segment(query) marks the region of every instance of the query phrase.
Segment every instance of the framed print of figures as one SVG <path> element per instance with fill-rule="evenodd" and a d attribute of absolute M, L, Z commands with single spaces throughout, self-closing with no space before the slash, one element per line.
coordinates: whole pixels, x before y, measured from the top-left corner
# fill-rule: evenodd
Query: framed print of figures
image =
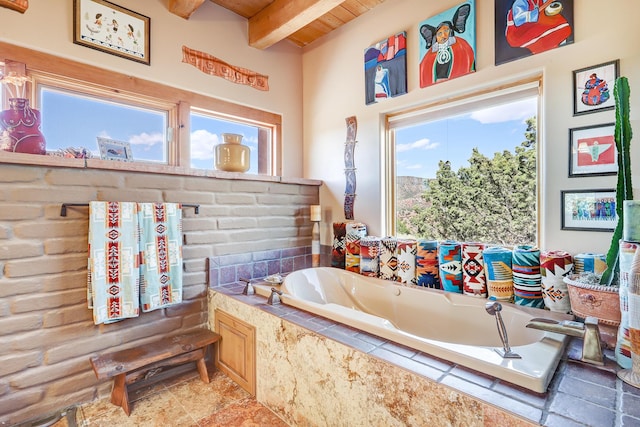
<path fill-rule="evenodd" d="M 614 122 L 607 124 L 574 128 L 569 130 L 569 144 L 570 148 L 569 157 L 569 177 L 593 176 L 616 175 L 618 166 L 617 163 L 617 151 L 614 138 L 615 126 Z"/>
<path fill-rule="evenodd" d="M 501 64 L 550 50 L 574 42 L 574 31 L 573 0 L 563 0 L 559 1 L 543 0 L 495 0 L 495 65 Z"/>
<path fill-rule="evenodd" d="M 612 90 L 609 90 L 609 86 L 613 87 L 615 80 L 619 75 L 619 60 L 609 62 L 573 71 L 574 99 L 574 116 L 606 110 L 614 109 L 615 107 Z"/>
<path fill-rule="evenodd" d="M 365 49 L 364 58 L 365 80 L 365 101 L 367 105 L 392 97 L 407 93 L 407 70 L 406 66 L 407 62 L 406 49 L 406 32 L 402 32 L 391 36 Z"/>
<path fill-rule="evenodd" d="M 476 71 L 475 57 L 476 53 L 476 46 L 475 0 L 470 0 L 421 22 L 418 27 L 419 33 L 419 71 L 420 87 L 422 88 L 471 73 Z"/>
<path fill-rule="evenodd" d="M 561 191 L 562 222 L 561 226 L 562 230 L 610 231 L 614 230 L 617 220 L 617 215 L 615 209 L 615 191 L 612 189 L 608 190 L 583 190 Z"/>
<path fill-rule="evenodd" d="M 73 33 L 73 43 L 81 45 L 145 64 L 150 66 L 150 18 L 104 0 L 74 0 L 73 18 L 74 22 Z"/>

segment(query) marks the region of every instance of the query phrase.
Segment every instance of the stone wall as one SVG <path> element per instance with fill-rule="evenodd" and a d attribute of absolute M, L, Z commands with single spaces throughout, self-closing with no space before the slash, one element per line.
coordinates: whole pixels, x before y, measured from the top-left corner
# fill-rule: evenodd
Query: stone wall
<path fill-rule="evenodd" d="M 311 236 L 308 206 L 318 203 L 318 182 L 300 180 L 285 183 L 273 178 L 249 180 L 62 167 L 0 164 L 0 427 L 36 418 L 72 405 L 108 395 L 111 382 L 97 382 L 88 359 L 98 353 L 144 344 L 160 336 L 207 325 L 207 278 L 210 269 L 233 265 L 238 274 L 256 276 L 263 272 L 260 254 L 267 254 L 271 267 L 280 258 L 285 269 L 306 264 Z M 94 325 L 86 300 L 88 207 L 69 207 L 66 218 L 60 215 L 61 203 L 86 203 L 92 200 L 159 202 L 177 202 L 200 205 L 198 216 L 192 208 L 184 208 L 184 302 L 174 307 L 143 314 L 139 317 L 108 325 Z M 221 265 L 209 266 L 207 261 L 211 256 L 222 261 Z M 223 277 L 231 277 L 227 267 Z"/>

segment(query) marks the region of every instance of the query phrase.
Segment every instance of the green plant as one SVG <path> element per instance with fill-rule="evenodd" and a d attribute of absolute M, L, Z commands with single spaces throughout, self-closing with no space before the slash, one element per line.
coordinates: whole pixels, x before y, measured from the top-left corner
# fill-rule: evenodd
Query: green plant
<path fill-rule="evenodd" d="M 629 107 L 630 89 L 627 77 L 620 77 L 616 79 L 613 93 L 615 102 L 616 119 L 615 126 L 615 141 L 618 154 L 618 167 L 616 193 L 616 212 L 618 216 L 618 220 L 606 258 L 607 270 L 603 273 L 600 284 L 608 286 L 617 283 L 619 272 L 619 242 L 622 237 L 623 221 L 623 201 L 633 199 L 630 151 L 630 147 L 632 135 L 632 129 L 630 123 L 630 111 Z"/>

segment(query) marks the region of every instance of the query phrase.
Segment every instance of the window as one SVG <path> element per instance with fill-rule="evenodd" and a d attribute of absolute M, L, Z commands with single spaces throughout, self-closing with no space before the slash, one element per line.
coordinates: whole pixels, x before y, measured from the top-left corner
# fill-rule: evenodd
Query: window
<path fill-rule="evenodd" d="M 387 188 L 392 189 L 387 196 L 388 233 L 406 237 L 440 240 L 475 241 L 506 245 L 535 244 L 537 240 L 537 195 L 538 181 L 536 128 L 537 124 L 538 80 L 527 84 L 484 93 L 480 95 L 461 98 L 454 101 L 388 116 L 388 139 Z"/>

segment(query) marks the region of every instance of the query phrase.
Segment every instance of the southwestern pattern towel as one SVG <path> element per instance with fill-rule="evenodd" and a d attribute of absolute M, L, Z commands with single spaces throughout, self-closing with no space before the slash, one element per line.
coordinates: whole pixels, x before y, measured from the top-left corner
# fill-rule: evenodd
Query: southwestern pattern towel
<path fill-rule="evenodd" d="M 336 268 L 345 269 L 346 233 L 346 223 L 342 222 L 333 222 L 333 229 L 334 233 L 331 260 L 331 266 Z"/>
<path fill-rule="evenodd" d="M 619 248 L 619 267 L 620 271 L 619 284 L 620 305 L 621 313 L 621 321 L 618 330 L 615 352 L 616 360 L 619 366 L 626 369 L 632 369 L 631 346 L 629 327 L 629 282 L 632 263 L 636 252 L 640 247 L 640 243 L 621 241 Z"/>
<path fill-rule="evenodd" d="M 462 243 L 462 262 L 463 284 L 463 293 L 467 295 L 487 298 L 487 289 L 484 269 L 483 252 L 486 244 L 473 242 L 475 243 Z"/>
<path fill-rule="evenodd" d="M 139 203 L 139 217 L 141 255 L 140 278 L 141 287 L 140 298 L 143 312 L 147 312 L 182 302 L 182 212 L 180 204 L 170 203 Z"/>
<path fill-rule="evenodd" d="M 88 277 L 88 306 L 93 309 L 94 324 L 109 323 L 139 316 L 139 266 L 138 262 L 139 246 L 137 220 L 137 204 L 130 202 L 93 202 L 89 203 L 89 242 Z"/>
<path fill-rule="evenodd" d="M 527 245 L 517 245 L 513 251 L 512 265 L 514 288 L 514 302 L 519 305 L 540 308 L 544 308 L 544 301 L 542 295 L 542 291 L 540 267 L 540 249 Z"/>
<path fill-rule="evenodd" d="M 578 274 L 586 272 L 601 274 L 606 270 L 606 257 L 604 254 L 586 253 L 581 253 L 574 256 L 574 272 Z"/>
<path fill-rule="evenodd" d="M 360 272 L 360 239 L 367 235 L 367 229 L 365 224 L 356 222 L 346 223 L 346 235 L 345 268 L 346 270 L 358 273 Z"/>
<path fill-rule="evenodd" d="M 417 243 L 416 262 L 416 273 L 417 285 L 420 286 L 431 288 L 441 289 L 439 274 L 438 253 L 438 242 L 435 240 L 431 240 L 419 239 Z"/>
<path fill-rule="evenodd" d="M 442 285 L 442 289 L 449 292 L 462 293 L 463 291 L 462 263 L 461 244 L 458 242 L 448 240 L 441 243 L 439 247 L 439 272 Z"/>
<path fill-rule="evenodd" d="M 397 270 L 398 266 L 397 251 L 398 240 L 394 237 L 391 236 L 382 238 L 381 242 L 380 263 L 380 278 L 387 280 L 397 280 Z"/>
<path fill-rule="evenodd" d="M 540 260 L 542 281 L 542 290 L 545 307 L 552 311 L 556 312 L 567 313 L 571 310 L 567 286 L 562 279 L 573 271 L 573 261 L 571 255 L 564 251 L 543 251 L 540 256 Z"/>
<path fill-rule="evenodd" d="M 506 248 L 500 247 L 488 247 L 483 252 L 488 292 L 488 296 L 500 301 L 512 302 L 514 294 L 512 264 L 512 251 Z"/>
<path fill-rule="evenodd" d="M 410 239 L 399 239 L 397 245 L 397 259 L 398 263 L 397 274 L 397 281 L 405 285 L 416 285 L 416 256 L 417 244 L 416 240 Z"/>
<path fill-rule="evenodd" d="M 370 277 L 379 277 L 379 263 L 381 239 L 379 237 L 369 236 L 365 236 L 360 239 L 360 274 Z"/>

